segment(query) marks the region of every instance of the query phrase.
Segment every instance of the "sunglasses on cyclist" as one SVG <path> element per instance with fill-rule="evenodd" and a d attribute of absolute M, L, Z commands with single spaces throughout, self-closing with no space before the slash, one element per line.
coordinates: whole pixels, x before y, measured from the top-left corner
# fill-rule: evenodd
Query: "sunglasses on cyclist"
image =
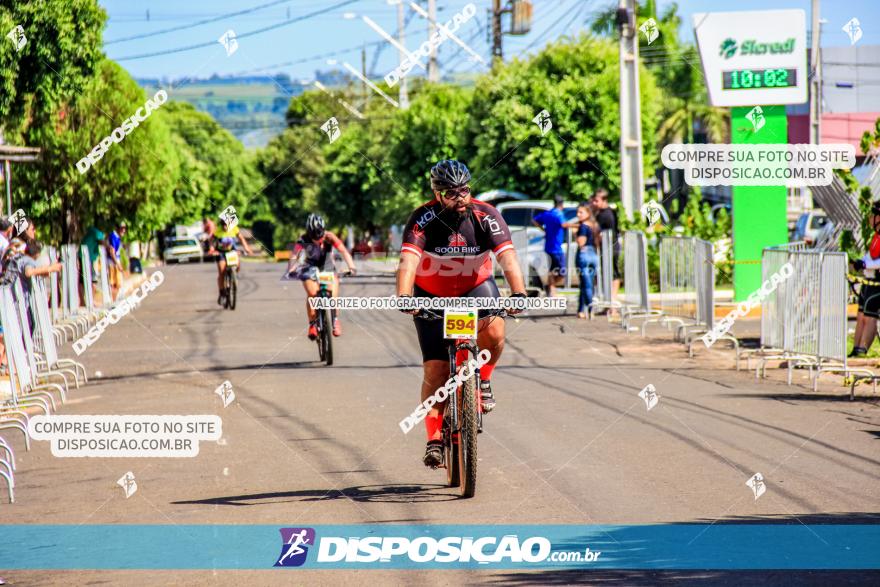
<path fill-rule="evenodd" d="M 468 186 L 464 186 L 464 187 L 452 189 L 444 190 L 439 192 L 441 197 L 445 199 L 452 200 L 462 199 L 470 194 L 470 189 Z"/>

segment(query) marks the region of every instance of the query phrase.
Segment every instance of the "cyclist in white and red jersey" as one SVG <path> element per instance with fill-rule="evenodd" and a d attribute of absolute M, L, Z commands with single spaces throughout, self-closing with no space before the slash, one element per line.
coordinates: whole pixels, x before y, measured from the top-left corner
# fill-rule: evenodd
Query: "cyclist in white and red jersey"
<path fill-rule="evenodd" d="M 496 256 L 514 297 L 525 297 L 525 285 L 507 225 L 494 206 L 472 199 L 468 184 L 472 176 L 463 162 L 444 159 L 431 169 L 431 184 L 435 198 L 416 209 L 405 226 L 397 279 L 397 295 L 423 297 L 501 297 L 494 279 L 491 253 Z M 421 392 L 423 402 L 445 383 L 449 373 L 447 344 L 443 336 L 443 323 L 439 320 L 427 320 L 414 318 L 423 360 L 424 375 Z M 480 311 L 478 346 L 492 353 L 488 363 L 480 368 L 480 389 L 483 412 L 488 413 L 496 405 L 489 380 L 503 350 L 505 329 L 503 318 L 486 318 L 486 312 Z M 428 443 L 424 460 L 425 465 L 436 468 L 442 461 L 442 421 L 445 404 L 437 404 L 425 418 Z"/>

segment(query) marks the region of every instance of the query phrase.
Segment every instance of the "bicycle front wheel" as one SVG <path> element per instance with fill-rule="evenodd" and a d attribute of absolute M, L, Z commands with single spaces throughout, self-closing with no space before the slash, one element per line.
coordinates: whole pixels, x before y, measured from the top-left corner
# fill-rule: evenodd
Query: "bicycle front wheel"
<path fill-rule="evenodd" d="M 237 277 L 235 271 L 227 270 L 229 277 L 229 306 L 230 310 L 235 310 L 236 306 L 237 296 Z"/>
<path fill-rule="evenodd" d="M 323 328 L 321 332 L 322 343 L 324 348 L 324 359 L 327 365 L 330 367 L 333 363 L 332 336 L 331 335 L 332 323 L 329 317 L 329 311 L 325 310 L 321 312 L 324 316 L 323 323 Z"/>
<path fill-rule="evenodd" d="M 459 451 L 460 483 L 460 492 L 463 497 L 471 497 L 475 494 L 477 477 L 477 437 L 479 425 L 478 421 L 479 411 L 477 394 L 479 387 L 476 373 L 461 385 L 461 409 L 459 415 L 460 430 L 458 447 Z"/>
<path fill-rule="evenodd" d="M 230 272 L 227 268 L 224 274 L 224 308 L 229 310 L 230 306 L 231 280 Z"/>

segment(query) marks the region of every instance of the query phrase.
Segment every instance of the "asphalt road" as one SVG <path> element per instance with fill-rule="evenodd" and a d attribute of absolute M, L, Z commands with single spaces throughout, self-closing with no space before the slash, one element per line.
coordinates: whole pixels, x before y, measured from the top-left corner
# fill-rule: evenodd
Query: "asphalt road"
<path fill-rule="evenodd" d="M 419 350 L 410 318 L 394 311 L 345 313 L 343 337 L 335 341 L 336 364 L 328 369 L 317 361 L 317 347 L 305 338 L 304 295 L 298 282 L 280 282 L 281 264 L 246 263 L 240 283 L 239 309 L 227 312 L 217 307 L 213 264 L 164 267 L 165 283 L 81 356 L 92 378 L 59 412 L 65 414 L 219 414 L 223 420 L 223 440 L 202 443 L 199 457 L 179 459 L 61 459 L 53 457 L 46 442 L 36 442 L 29 454 L 20 449 L 16 504 L 0 506 L 0 524 L 272 524 L 283 525 L 427 523 L 510 524 L 639 524 L 685 522 L 876 523 L 880 516 L 880 413 L 876 400 L 849 402 L 842 391 L 813 393 L 802 387 L 755 381 L 751 373 L 731 371 L 729 353 L 704 352 L 693 360 L 660 329 L 646 341 L 602 320 L 580 322 L 572 316 L 541 316 L 508 321 L 507 347 L 493 379 L 498 405 L 479 440 L 479 480 L 475 499 L 461 499 L 444 484 L 444 474 L 421 466 L 425 437 L 421 426 L 404 436 L 397 423 L 417 406 L 421 375 Z M 664 582 L 773 584 L 789 579 L 773 573 L 666 572 L 570 573 L 332 571 L 297 571 L 296 584 L 337 584 L 366 579 L 377 584 L 551 583 L 652 584 Z M 271 584 L 278 578 L 267 572 L 198 572 L 0 571 L 11 584 Z M 364 276 L 344 281 L 344 295 L 390 295 L 394 290 L 391 276 Z M 865 575 L 801 573 L 797 581 L 818 584 L 861 582 Z M 137 476 L 138 492 L 127 500 L 115 481 L 129 469 Z M 225 410 L 213 390 L 225 379 L 232 383 L 237 399 Z M 661 402 L 650 412 L 637 394 L 648 383 L 655 385 Z M 761 471 L 769 490 L 756 501 L 745 481 Z"/>

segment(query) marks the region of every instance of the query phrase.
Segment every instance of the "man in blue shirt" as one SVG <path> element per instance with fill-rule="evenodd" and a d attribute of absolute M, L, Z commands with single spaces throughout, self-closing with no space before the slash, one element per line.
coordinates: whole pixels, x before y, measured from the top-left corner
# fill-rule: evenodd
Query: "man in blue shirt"
<path fill-rule="evenodd" d="M 106 241 L 108 256 L 108 275 L 112 298 L 116 299 L 118 291 L 122 284 L 123 278 L 123 267 L 121 263 L 121 257 L 122 239 L 126 235 L 127 229 L 127 224 L 123 221 L 118 224 L 117 229 L 111 232 L 107 237 Z"/>
<path fill-rule="evenodd" d="M 565 220 L 563 213 L 564 200 L 560 195 L 554 198 L 555 208 L 540 213 L 533 218 L 533 224 L 545 231 L 545 244 L 544 249 L 550 260 L 550 270 L 547 280 L 547 295 L 553 298 L 556 294 L 556 287 L 561 284 L 566 268 L 565 256 L 562 245 L 563 241 Z"/>

